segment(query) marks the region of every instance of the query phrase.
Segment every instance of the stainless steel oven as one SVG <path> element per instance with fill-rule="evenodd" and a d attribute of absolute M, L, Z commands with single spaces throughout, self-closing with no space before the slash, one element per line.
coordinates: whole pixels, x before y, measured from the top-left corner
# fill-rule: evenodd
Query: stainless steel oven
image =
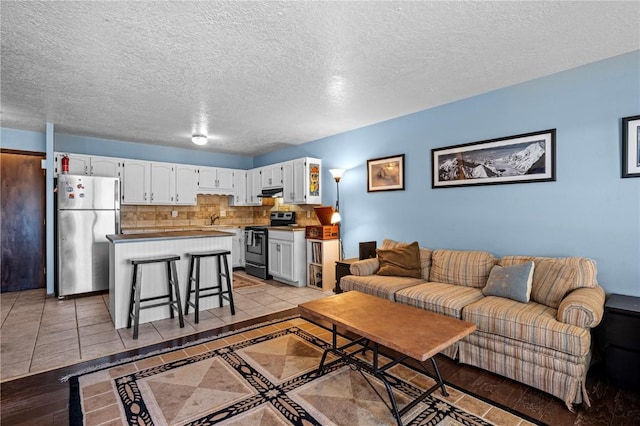
<path fill-rule="evenodd" d="M 254 226 L 254 227 L 245 227 L 245 271 L 249 274 L 263 279 L 267 279 L 268 272 L 267 269 L 267 250 L 268 246 L 267 241 L 267 231 L 266 227 Z"/>
<path fill-rule="evenodd" d="M 267 226 L 250 226 L 245 228 L 245 273 L 264 279 L 268 279 L 268 231 Z M 296 216 L 295 212 L 272 212 L 270 215 L 270 226 L 286 226 L 295 224 L 296 220 Z"/>

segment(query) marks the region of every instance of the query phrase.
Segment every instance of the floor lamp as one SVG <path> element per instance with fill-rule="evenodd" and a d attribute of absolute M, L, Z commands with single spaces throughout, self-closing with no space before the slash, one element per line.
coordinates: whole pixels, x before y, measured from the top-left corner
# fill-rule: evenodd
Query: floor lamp
<path fill-rule="evenodd" d="M 330 219 L 331 224 L 337 224 L 339 228 L 338 227 L 339 243 L 339 260 L 343 260 L 344 256 L 341 237 L 341 225 L 340 227 L 341 218 L 339 210 L 339 183 L 346 169 L 330 169 L 329 171 L 332 175 L 336 183 L 337 193 L 336 206 L 335 210 Z"/>

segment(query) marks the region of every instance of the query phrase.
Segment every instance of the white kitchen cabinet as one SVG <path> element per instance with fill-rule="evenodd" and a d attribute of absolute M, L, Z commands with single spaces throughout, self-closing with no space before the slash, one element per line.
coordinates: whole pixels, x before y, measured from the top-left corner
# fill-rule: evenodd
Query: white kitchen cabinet
<path fill-rule="evenodd" d="M 90 160 L 90 173 L 92 176 L 111 177 L 122 177 L 122 164 L 123 160 L 118 158 L 105 157 L 97 156 L 92 156 Z"/>
<path fill-rule="evenodd" d="M 77 154 L 72 154 L 59 152 L 54 155 L 55 168 L 54 171 L 54 175 L 62 174 L 62 159 L 66 154 L 69 158 L 69 170 L 67 174 L 76 175 L 90 175 L 90 166 L 91 156 L 87 155 Z"/>
<path fill-rule="evenodd" d="M 283 203 L 288 204 L 321 204 L 321 159 L 305 157 L 283 163 Z"/>
<path fill-rule="evenodd" d="M 268 232 L 268 258 L 269 274 L 273 276 L 273 279 L 292 285 L 300 287 L 306 285 L 306 249 L 304 237 L 304 231 L 275 231 L 270 229 Z"/>
<path fill-rule="evenodd" d="M 233 194 L 235 190 L 234 187 L 234 174 L 235 170 L 233 169 L 210 167 L 200 167 L 198 174 L 198 191 L 206 193 L 219 194 Z"/>
<path fill-rule="evenodd" d="M 87 175 L 109 177 L 121 177 L 122 167 L 122 159 L 116 158 L 78 154 L 72 154 L 68 153 L 56 152 L 54 155 L 54 175 L 62 174 L 62 159 L 65 154 L 69 157 L 69 169 L 68 174 L 77 175 Z"/>
<path fill-rule="evenodd" d="M 170 205 L 174 203 L 176 187 L 175 174 L 175 168 L 173 164 L 152 162 L 151 165 L 151 191 L 150 204 Z"/>
<path fill-rule="evenodd" d="M 271 188 L 278 188 L 282 187 L 282 167 L 281 163 L 260 167 L 261 179 L 261 184 L 262 188 L 266 189 Z"/>
<path fill-rule="evenodd" d="M 125 160 L 123 164 L 122 197 L 122 204 L 150 204 L 151 180 L 151 163 L 147 161 L 133 160 Z"/>
<path fill-rule="evenodd" d="M 229 206 L 247 206 L 247 171 L 243 170 L 236 170 L 234 173 L 234 185 L 235 189 L 234 194 L 229 196 Z"/>
<path fill-rule="evenodd" d="M 327 240 L 323 240 L 307 239 L 307 286 L 319 289 L 325 291 L 329 291 L 335 288 L 335 273 L 336 263 L 339 259 L 339 239 Z"/>
<path fill-rule="evenodd" d="M 234 233 L 232 240 L 232 268 L 241 268 L 245 267 L 245 263 L 244 230 L 238 227 L 239 228 L 233 228 L 228 231 Z"/>
<path fill-rule="evenodd" d="M 197 194 L 196 192 L 198 175 L 196 166 L 183 165 L 177 164 L 175 167 L 175 205 L 197 205 Z"/>
<path fill-rule="evenodd" d="M 262 193 L 261 178 L 259 169 L 253 169 L 247 171 L 247 206 L 258 206 L 262 205 L 262 199 L 258 195 Z"/>

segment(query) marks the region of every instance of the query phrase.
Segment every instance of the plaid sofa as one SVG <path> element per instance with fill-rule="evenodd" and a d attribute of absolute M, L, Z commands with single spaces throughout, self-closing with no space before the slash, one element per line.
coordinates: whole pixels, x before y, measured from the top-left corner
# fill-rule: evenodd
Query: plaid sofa
<path fill-rule="evenodd" d="M 344 276 L 339 283 L 343 291 L 358 291 L 475 323 L 478 330 L 441 353 L 463 363 L 473 365 L 526 384 L 558 397 L 573 411 L 573 404 L 584 403 L 590 405 L 585 386 L 586 375 L 590 365 L 592 352 L 591 330 L 601 322 L 606 294 L 596 281 L 596 265 L 592 260 L 584 258 L 550 258 L 519 256 L 508 256 L 498 259 L 488 252 L 475 251 L 434 250 L 420 248 L 422 278 L 375 275 L 379 265 L 378 258 L 357 261 L 351 265 L 351 275 Z M 541 266 L 539 274 L 534 267 L 532 300 L 524 303 L 502 297 L 484 295 L 482 290 L 494 265 L 509 266 L 529 261 Z M 392 249 L 404 243 L 384 239 L 381 249 Z"/>

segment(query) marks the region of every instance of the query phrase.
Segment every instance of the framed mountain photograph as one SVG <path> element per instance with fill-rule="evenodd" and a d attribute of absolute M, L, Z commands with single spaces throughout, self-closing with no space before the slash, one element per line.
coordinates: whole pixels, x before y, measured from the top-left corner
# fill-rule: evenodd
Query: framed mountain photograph
<path fill-rule="evenodd" d="M 640 115 L 636 116 L 626 117 L 622 119 L 622 178 L 633 177 L 640 177 Z"/>
<path fill-rule="evenodd" d="M 555 181 L 555 139 L 556 129 L 542 131 L 440 148 L 432 149 L 432 188 L 456 187 L 461 186 Z"/>

